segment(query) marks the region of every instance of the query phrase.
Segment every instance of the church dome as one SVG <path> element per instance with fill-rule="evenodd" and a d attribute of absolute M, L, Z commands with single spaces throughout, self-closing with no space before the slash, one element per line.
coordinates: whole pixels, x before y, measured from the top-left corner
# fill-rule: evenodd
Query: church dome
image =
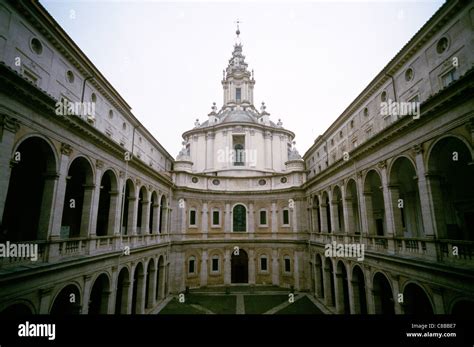
<path fill-rule="evenodd" d="M 245 110 L 231 110 L 227 112 L 222 116 L 221 121 L 223 123 L 236 122 L 240 122 L 257 123 L 257 121 L 254 115 L 252 115 L 249 111 Z"/>

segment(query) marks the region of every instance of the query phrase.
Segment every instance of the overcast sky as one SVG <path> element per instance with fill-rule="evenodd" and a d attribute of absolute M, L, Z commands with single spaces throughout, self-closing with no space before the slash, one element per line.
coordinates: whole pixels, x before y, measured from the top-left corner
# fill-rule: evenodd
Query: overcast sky
<path fill-rule="evenodd" d="M 66 1 L 40 0 L 44 6 L 128 103 L 137 117 L 174 158 L 181 147 L 181 134 L 193 127 L 196 118 L 205 121 L 214 101 L 221 107 L 223 98 L 221 80 L 235 41 L 235 20 L 240 19 L 241 40 L 249 69 L 254 69 L 256 81 L 254 99 L 257 109 L 264 100 L 274 122 L 281 118 L 285 128 L 295 132 L 298 151 L 303 155 L 318 135 L 323 133 L 328 127 L 433 14 L 442 5 L 443 1 L 339 1 L 278 1 L 209 2 L 117 1 Z"/>

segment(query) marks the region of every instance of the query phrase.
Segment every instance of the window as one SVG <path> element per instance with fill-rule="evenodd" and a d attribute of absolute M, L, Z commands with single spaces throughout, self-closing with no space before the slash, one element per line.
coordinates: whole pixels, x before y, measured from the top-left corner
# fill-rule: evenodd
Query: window
<path fill-rule="evenodd" d="M 369 116 L 369 112 L 367 107 L 363 109 L 365 110 L 363 112 L 365 117 L 368 117 Z"/>
<path fill-rule="evenodd" d="M 213 210 L 212 213 L 212 225 L 215 226 L 219 226 L 220 224 L 220 211 L 218 210 Z"/>
<path fill-rule="evenodd" d="M 384 102 L 387 100 L 387 92 L 385 91 L 384 90 L 381 94 L 381 101 Z"/>
<path fill-rule="evenodd" d="M 289 211 L 288 209 L 284 209 L 283 212 L 283 217 L 282 215 L 283 221 L 283 225 L 289 225 Z"/>
<path fill-rule="evenodd" d="M 450 84 L 456 79 L 456 75 L 455 73 L 456 69 L 451 69 L 451 70 L 441 76 L 442 85 L 443 87 L 447 87 Z"/>
<path fill-rule="evenodd" d="M 265 210 L 260 210 L 260 225 L 265 226 L 263 225 L 267 225 L 267 211 Z"/>
<path fill-rule="evenodd" d="M 74 81 L 74 75 L 72 71 L 68 70 L 66 74 L 67 81 L 70 83 L 73 83 Z"/>
<path fill-rule="evenodd" d="M 351 120 L 350 123 L 350 128 L 352 129 L 354 126 L 354 120 Z"/>
<path fill-rule="evenodd" d="M 343 132 L 341 130 L 339 133 L 339 136 L 342 140 L 343 136 Z"/>
<path fill-rule="evenodd" d="M 449 43 L 447 38 L 446 37 L 442 37 L 438 42 L 436 48 L 438 54 L 440 54 L 444 52 L 448 47 L 448 43 Z"/>
<path fill-rule="evenodd" d="M 284 271 L 288 273 L 291 272 L 291 261 L 289 257 L 287 255 L 284 259 Z"/>
<path fill-rule="evenodd" d="M 267 257 L 266 256 L 262 256 L 260 259 L 260 271 L 268 271 Z"/>
<path fill-rule="evenodd" d="M 122 127 L 123 130 L 126 130 L 127 126 L 125 122 L 123 122 Z M 109 115 L 110 117 L 110 112 Z"/>
<path fill-rule="evenodd" d="M 241 88 L 236 88 L 236 101 L 241 101 Z"/>
<path fill-rule="evenodd" d="M 232 213 L 233 221 L 233 232 L 246 232 L 246 213 L 247 215 L 246 207 L 240 204 L 234 206 Z"/>
<path fill-rule="evenodd" d="M 190 257 L 188 264 L 188 273 L 190 274 L 194 274 L 195 272 L 195 259 L 194 257 Z"/>
<path fill-rule="evenodd" d="M 407 82 L 412 80 L 414 76 L 414 73 L 412 68 L 408 68 L 405 72 L 405 79 Z"/>
<path fill-rule="evenodd" d="M 212 257 L 211 270 L 213 272 L 219 272 L 219 258 L 218 256 L 214 256 Z"/>
<path fill-rule="evenodd" d="M 196 210 L 192 209 L 189 212 L 189 225 L 192 226 L 196 226 Z"/>
<path fill-rule="evenodd" d="M 234 148 L 233 155 L 234 156 L 233 161 L 235 166 L 244 166 L 246 158 L 245 157 L 245 136 L 238 135 L 240 136 L 233 136 L 233 150 Z"/>
<path fill-rule="evenodd" d="M 36 54 L 40 55 L 42 52 L 43 48 L 42 44 L 37 38 L 33 38 L 30 43 L 31 44 L 31 48 Z"/>
<path fill-rule="evenodd" d="M 91 101 L 95 103 L 97 99 L 97 97 L 95 93 L 92 93 L 91 96 Z"/>

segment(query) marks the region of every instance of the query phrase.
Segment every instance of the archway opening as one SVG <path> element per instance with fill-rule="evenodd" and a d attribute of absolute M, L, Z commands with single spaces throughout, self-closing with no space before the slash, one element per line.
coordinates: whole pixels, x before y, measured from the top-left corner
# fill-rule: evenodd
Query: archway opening
<path fill-rule="evenodd" d="M 364 193 L 368 225 L 368 231 L 369 235 L 383 236 L 386 230 L 385 221 L 384 199 L 381 180 L 379 175 L 376 171 L 372 170 L 366 176 L 364 187 Z"/>
<path fill-rule="evenodd" d="M 6 317 L 11 317 L 24 316 L 33 314 L 33 313 L 30 307 L 26 305 L 21 303 L 17 303 L 17 304 L 10 305 L 0 312 L 0 315 Z"/>
<path fill-rule="evenodd" d="M 33 137 L 27 139 L 20 144 L 13 156 L 13 165 L 11 172 L 2 220 L 3 235 L 7 241 L 29 241 L 46 238 L 49 225 L 49 217 L 51 213 L 56 170 L 56 161 L 52 150 L 48 143 L 39 137 Z"/>
<path fill-rule="evenodd" d="M 404 290 L 404 308 L 405 314 L 422 315 L 433 315 L 433 309 L 429 299 L 424 290 L 419 286 L 413 283 L 409 283 Z"/>
<path fill-rule="evenodd" d="M 360 234 L 360 230 L 359 205 L 357 191 L 357 187 L 355 182 L 352 178 L 347 185 L 346 192 L 347 190 L 346 199 L 348 207 L 348 219 L 349 225 L 347 226 L 349 234 L 352 232 L 356 234 Z"/>
<path fill-rule="evenodd" d="M 363 272 L 359 266 L 355 266 L 353 270 L 352 282 L 353 286 L 354 305 L 355 311 L 354 313 L 359 314 L 368 314 L 367 307 L 367 303 L 365 283 L 365 278 Z"/>
<path fill-rule="evenodd" d="M 52 306 L 50 313 L 52 315 L 62 315 L 81 314 L 81 298 L 79 288 L 75 285 L 71 284 L 64 287 L 56 297 Z"/>
<path fill-rule="evenodd" d="M 231 283 L 248 283 L 248 256 L 245 250 L 240 248 L 237 255 L 235 251 L 232 253 L 231 264 Z"/>
<path fill-rule="evenodd" d="M 124 314 L 128 313 L 129 296 L 130 284 L 130 275 L 128 269 L 125 267 L 120 270 L 120 271 L 117 283 L 116 293 L 115 314 Z"/>
<path fill-rule="evenodd" d="M 340 297 L 338 299 L 340 307 L 339 310 L 340 313 L 349 314 L 350 312 L 349 296 L 348 283 L 348 278 L 346 269 L 342 261 L 339 261 L 337 265 L 337 276 L 336 276 L 338 283 L 339 293 Z"/>
<path fill-rule="evenodd" d="M 394 305 L 394 300 L 392 290 L 389 282 L 387 278 L 381 273 L 377 273 L 374 277 L 373 282 L 373 288 L 375 307 L 375 314 L 395 314 Z"/>
<path fill-rule="evenodd" d="M 91 290 L 88 313 L 91 314 L 107 314 L 108 308 L 108 304 L 110 292 L 110 287 L 109 280 L 106 274 L 102 274 L 97 277 Z"/>
<path fill-rule="evenodd" d="M 103 174 L 101 181 L 99 200 L 97 222 L 96 235 L 99 236 L 112 235 L 113 231 L 111 227 L 113 226 L 114 211 L 112 207 L 112 197 L 113 189 L 116 189 L 116 180 L 114 175 L 112 171 L 108 170 Z"/>

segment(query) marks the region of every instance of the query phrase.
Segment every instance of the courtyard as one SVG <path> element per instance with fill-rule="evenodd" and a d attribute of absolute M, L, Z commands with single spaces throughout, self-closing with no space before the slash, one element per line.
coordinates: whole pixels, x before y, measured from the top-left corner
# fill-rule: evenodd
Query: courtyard
<path fill-rule="evenodd" d="M 292 293 L 287 288 L 271 287 L 262 287 L 250 288 L 247 286 L 233 286 L 231 287 L 223 287 L 203 288 L 194 290 L 190 290 L 188 294 L 183 294 L 170 298 L 159 310 L 158 314 L 230 314 L 324 314 L 318 307 L 315 300 L 305 293 L 296 292 Z"/>

